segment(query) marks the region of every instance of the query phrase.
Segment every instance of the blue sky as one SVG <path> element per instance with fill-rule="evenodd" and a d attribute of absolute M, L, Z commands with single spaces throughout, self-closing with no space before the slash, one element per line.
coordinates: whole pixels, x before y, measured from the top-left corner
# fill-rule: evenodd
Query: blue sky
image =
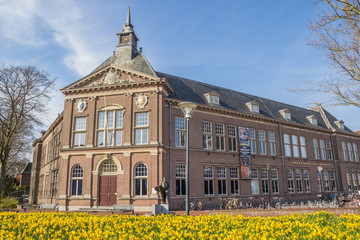
<path fill-rule="evenodd" d="M 138 45 L 143 47 L 143 52 L 155 70 L 216 85 L 302 107 L 312 106 L 314 102 L 325 102 L 327 97 L 318 94 L 294 93 L 287 90 L 297 84 L 304 85 L 303 81 L 317 81 L 334 74 L 334 70 L 329 67 L 329 63 L 322 53 L 307 44 L 312 35 L 306 26 L 322 9 L 311 0 L 284 0 L 272 1 L 230 0 L 224 1 L 206 0 L 190 1 L 186 0 L 180 1 L 159 0 L 155 1 L 105 0 L 107 1 L 85 0 L 72 1 L 68 0 L 0 0 L 0 63 L 19 65 L 34 65 L 50 74 L 52 78 L 57 78 L 56 88 L 60 89 L 86 75 L 112 54 L 117 42 L 116 33 L 120 32 L 126 19 L 127 7 L 131 5 L 131 16 L 135 31 L 140 40 Z M 360 130 L 360 110 L 354 107 L 345 107 L 325 106 L 327 110 L 353 130 Z M 48 125 L 62 111 L 64 98 L 58 90 L 49 104 L 50 111 Z"/>

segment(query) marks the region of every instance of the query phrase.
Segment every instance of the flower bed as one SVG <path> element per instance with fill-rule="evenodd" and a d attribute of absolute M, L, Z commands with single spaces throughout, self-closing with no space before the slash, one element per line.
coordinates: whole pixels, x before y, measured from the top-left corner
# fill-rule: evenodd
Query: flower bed
<path fill-rule="evenodd" d="M 352 214 L 337 216 L 331 213 L 320 212 L 313 214 L 295 214 L 277 217 L 250 217 L 222 215 L 208 215 L 187 217 L 183 216 L 162 215 L 153 217 L 126 215 L 99 216 L 83 213 L 23 213 L 1 212 L 0 217 L 0 239 L 7 239 L 255 239 L 354 239 L 360 239 L 360 216 Z"/>

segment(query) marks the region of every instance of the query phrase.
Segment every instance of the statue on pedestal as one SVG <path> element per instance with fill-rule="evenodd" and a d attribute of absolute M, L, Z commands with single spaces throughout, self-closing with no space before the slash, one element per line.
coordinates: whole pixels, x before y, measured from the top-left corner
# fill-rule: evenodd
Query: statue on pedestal
<path fill-rule="evenodd" d="M 169 188 L 169 184 L 164 176 L 162 183 L 159 185 L 155 187 L 155 190 L 161 194 L 162 202 L 164 204 L 168 203 L 167 198 L 167 191 Z"/>

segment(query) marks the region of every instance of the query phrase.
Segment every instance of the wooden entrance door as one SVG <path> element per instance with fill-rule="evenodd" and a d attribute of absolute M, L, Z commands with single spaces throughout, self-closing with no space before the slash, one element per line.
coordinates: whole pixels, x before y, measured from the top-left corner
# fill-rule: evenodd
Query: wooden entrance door
<path fill-rule="evenodd" d="M 100 198 L 99 205 L 102 206 L 111 206 L 115 204 L 116 204 L 116 195 L 115 195 L 117 187 L 117 176 L 100 176 Z"/>

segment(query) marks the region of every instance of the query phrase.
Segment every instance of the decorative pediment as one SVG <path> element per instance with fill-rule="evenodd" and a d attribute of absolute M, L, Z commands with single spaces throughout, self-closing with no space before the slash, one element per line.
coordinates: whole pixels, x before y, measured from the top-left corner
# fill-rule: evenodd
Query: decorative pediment
<path fill-rule="evenodd" d="M 288 108 L 284 108 L 286 109 L 279 110 L 280 114 L 282 115 L 284 119 L 290 121 L 291 119 L 291 112 Z"/>
<path fill-rule="evenodd" d="M 112 65 L 107 68 L 97 72 L 89 75 L 73 83 L 62 89 L 62 92 L 65 92 L 78 89 L 95 88 L 101 87 L 121 85 L 135 83 L 140 82 L 159 81 L 160 78 L 137 72 L 132 70 L 121 68 Z"/>

